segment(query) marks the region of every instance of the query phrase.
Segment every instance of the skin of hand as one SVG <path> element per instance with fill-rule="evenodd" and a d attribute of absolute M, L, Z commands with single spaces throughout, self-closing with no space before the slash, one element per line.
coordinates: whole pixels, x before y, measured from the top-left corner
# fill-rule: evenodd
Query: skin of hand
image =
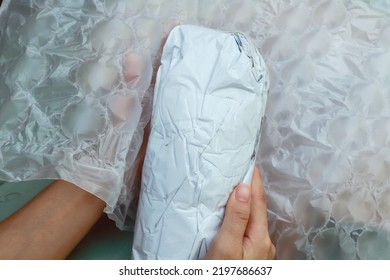
<path fill-rule="evenodd" d="M 225 211 L 225 215 L 219 232 L 213 242 L 205 257 L 207 259 L 216 259 L 220 260 L 225 259 L 266 260 L 274 259 L 275 255 L 275 248 L 271 241 L 268 230 L 266 199 L 259 170 L 255 168 L 251 185 L 241 184 L 236 187 L 231 194 L 227 203 Z"/>

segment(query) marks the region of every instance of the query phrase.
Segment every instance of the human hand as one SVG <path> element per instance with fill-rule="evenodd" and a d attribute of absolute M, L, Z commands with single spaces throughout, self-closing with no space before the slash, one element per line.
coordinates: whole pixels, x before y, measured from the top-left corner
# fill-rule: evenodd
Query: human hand
<path fill-rule="evenodd" d="M 266 201 L 259 170 L 255 168 L 251 185 L 241 184 L 236 187 L 231 194 L 226 206 L 224 219 L 219 232 L 206 255 L 205 259 L 274 259 L 275 255 L 275 248 L 271 241 L 268 231 L 268 227 Z"/>

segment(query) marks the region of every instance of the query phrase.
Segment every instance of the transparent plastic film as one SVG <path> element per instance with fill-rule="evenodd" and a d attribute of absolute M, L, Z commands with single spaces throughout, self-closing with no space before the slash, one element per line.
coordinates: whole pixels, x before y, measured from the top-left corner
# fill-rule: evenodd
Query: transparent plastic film
<path fill-rule="evenodd" d="M 267 199 L 269 228 L 279 259 L 368 258 L 390 258 L 389 210 L 388 201 L 390 185 L 390 13 L 388 1 L 350 0 L 291 1 L 245 0 L 224 0 L 102 1 L 5 0 L 0 8 L 0 180 L 15 181 L 45 178 L 70 180 L 105 200 L 109 206 L 106 210 L 122 228 L 130 228 L 133 223 L 126 218 L 134 219 L 140 185 L 139 166 L 142 162 L 140 148 L 144 138 L 144 128 L 150 119 L 152 110 L 153 77 L 160 63 L 160 44 L 173 25 L 193 24 L 231 33 L 242 34 L 249 39 L 262 55 L 269 71 L 269 94 L 255 163 L 261 168 Z M 128 65 L 141 64 L 125 69 L 128 54 L 134 54 Z"/>

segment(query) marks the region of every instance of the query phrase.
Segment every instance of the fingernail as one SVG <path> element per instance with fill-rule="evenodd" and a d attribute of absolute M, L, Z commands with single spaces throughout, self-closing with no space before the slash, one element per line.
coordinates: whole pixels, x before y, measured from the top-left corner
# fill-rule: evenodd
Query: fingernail
<path fill-rule="evenodd" d="M 249 201 L 250 195 L 250 186 L 246 184 L 240 184 L 239 186 L 238 184 L 235 194 L 235 196 L 238 201 L 243 202 L 245 203 Z"/>

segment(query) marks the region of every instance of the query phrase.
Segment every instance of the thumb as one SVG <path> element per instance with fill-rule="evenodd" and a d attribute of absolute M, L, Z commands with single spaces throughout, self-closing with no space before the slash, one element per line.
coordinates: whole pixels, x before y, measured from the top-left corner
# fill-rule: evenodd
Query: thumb
<path fill-rule="evenodd" d="M 221 237 L 226 241 L 224 242 L 230 242 L 224 244 L 238 245 L 242 246 L 242 243 L 250 215 L 250 208 L 251 193 L 250 186 L 246 184 L 240 184 L 235 188 L 230 197 L 226 206 L 224 219 L 221 227 L 220 232 Z"/>

